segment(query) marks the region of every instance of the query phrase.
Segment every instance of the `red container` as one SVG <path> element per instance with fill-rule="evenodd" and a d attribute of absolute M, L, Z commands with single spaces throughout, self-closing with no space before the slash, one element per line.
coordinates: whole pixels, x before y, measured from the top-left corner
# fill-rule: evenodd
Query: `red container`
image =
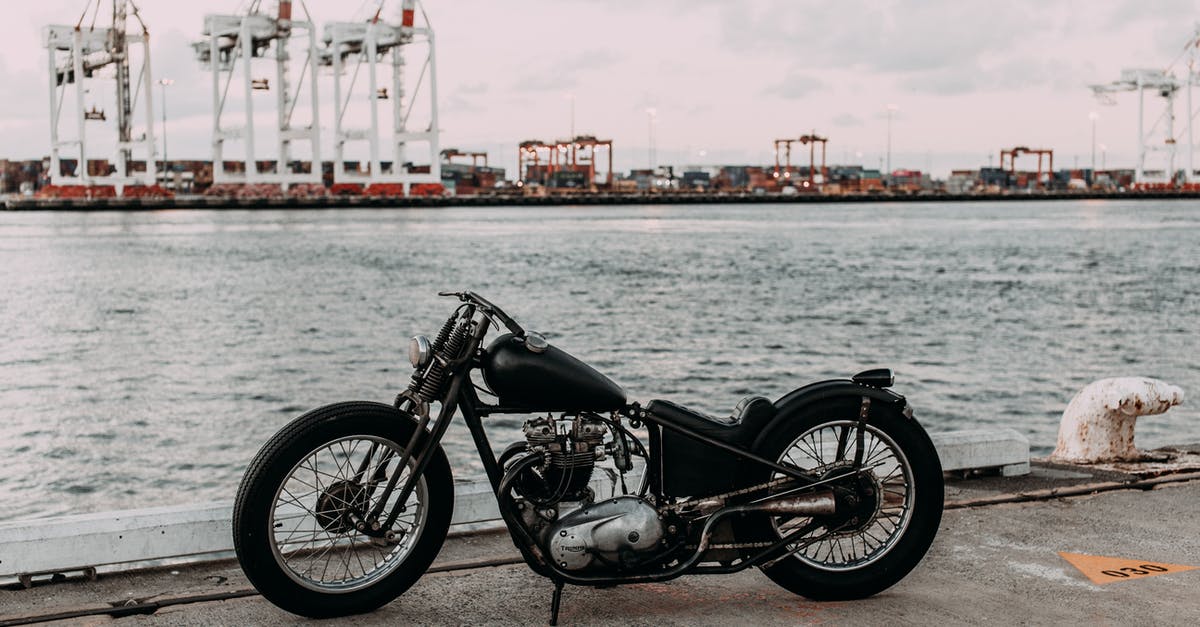
<path fill-rule="evenodd" d="M 445 194 L 445 189 L 443 185 L 439 183 L 418 183 L 411 186 L 410 191 L 412 196 L 441 196 Z"/>
<path fill-rule="evenodd" d="M 395 183 L 373 183 L 368 186 L 364 192 L 366 196 L 381 197 L 400 197 L 404 196 L 404 191 L 403 184 Z"/>

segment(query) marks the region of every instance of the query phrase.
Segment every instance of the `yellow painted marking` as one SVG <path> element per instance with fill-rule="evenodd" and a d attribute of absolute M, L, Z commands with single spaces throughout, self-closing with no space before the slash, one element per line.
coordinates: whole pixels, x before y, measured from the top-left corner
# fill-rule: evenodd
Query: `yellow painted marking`
<path fill-rule="evenodd" d="M 1200 567 L 1152 562 L 1125 558 L 1096 556 L 1059 551 L 1058 555 L 1070 563 L 1096 584 L 1102 584 L 1193 570 Z"/>

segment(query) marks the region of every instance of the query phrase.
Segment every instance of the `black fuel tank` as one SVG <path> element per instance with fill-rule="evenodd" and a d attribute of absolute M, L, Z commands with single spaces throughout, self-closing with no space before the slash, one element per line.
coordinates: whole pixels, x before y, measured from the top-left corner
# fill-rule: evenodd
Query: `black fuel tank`
<path fill-rule="evenodd" d="M 482 362 L 482 369 L 486 383 L 499 397 L 501 406 L 516 407 L 537 411 L 613 411 L 626 405 L 626 395 L 622 388 L 594 369 L 566 352 L 551 345 L 540 353 L 529 350 L 523 339 L 505 333 L 492 342 L 486 350 Z"/>

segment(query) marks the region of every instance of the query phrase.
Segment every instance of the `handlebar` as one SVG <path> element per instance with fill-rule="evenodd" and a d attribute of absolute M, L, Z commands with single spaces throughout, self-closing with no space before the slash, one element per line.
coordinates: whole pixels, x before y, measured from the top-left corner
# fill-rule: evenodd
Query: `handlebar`
<path fill-rule="evenodd" d="M 513 334 L 520 337 L 524 336 L 526 332 L 517 322 L 497 306 L 472 291 L 464 291 L 462 292 L 438 292 L 439 296 L 455 297 L 463 302 L 473 304 L 483 313 L 498 320 Z"/>

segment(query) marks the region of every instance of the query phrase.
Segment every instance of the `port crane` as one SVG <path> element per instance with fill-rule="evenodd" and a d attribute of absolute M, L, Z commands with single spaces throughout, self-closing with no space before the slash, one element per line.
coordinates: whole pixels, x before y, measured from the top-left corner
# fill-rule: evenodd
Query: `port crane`
<path fill-rule="evenodd" d="M 1010 149 L 1002 149 L 1000 155 L 1000 166 L 1002 170 L 1008 171 L 1010 175 L 1015 175 L 1015 159 L 1024 154 L 1037 156 L 1038 161 L 1036 181 L 1039 188 L 1044 188 L 1045 186 L 1042 180 L 1043 170 L 1043 157 L 1048 158 L 1048 167 L 1045 171 L 1048 173 L 1053 173 L 1053 149 L 1031 148 L 1024 146 L 1018 146 Z"/>
<path fill-rule="evenodd" d="M 441 184 L 437 96 L 436 59 L 434 32 L 423 7 L 415 0 L 402 0 L 399 24 L 389 23 L 381 18 L 386 1 L 380 0 L 372 17 L 364 21 L 330 23 L 325 25 L 320 63 L 333 70 L 334 122 L 334 181 L 340 183 L 375 185 L 385 189 L 400 185 L 407 196 L 413 184 Z M 366 141 L 370 165 L 367 171 L 347 169 L 346 144 Z M 347 112 L 356 102 L 367 107 L 370 126 L 355 128 L 348 123 Z M 378 104 L 386 99 L 391 103 L 391 134 L 385 138 Z M 419 59 L 420 67 L 411 95 L 407 89 L 406 70 L 410 57 Z M 422 124 L 412 117 L 423 89 L 428 98 Z M 414 145 L 426 147 L 420 159 L 429 165 L 414 165 L 409 151 Z M 359 74 L 366 69 L 366 85 L 356 90 Z M 390 153 L 391 163 L 385 168 L 384 153 Z"/>
<path fill-rule="evenodd" d="M 1122 70 L 1119 78 L 1109 83 L 1089 86 L 1102 104 L 1115 104 L 1114 93 L 1133 91 L 1138 95 L 1137 155 L 1134 182 L 1140 184 L 1157 182 L 1166 183 L 1171 181 L 1174 174 L 1177 143 L 1174 136 L 1175 116 L 1175 99 L 1181 85 L 1174 75 L 1160 69 L 1135 68 Z M 1164 99 L 1164 111 L 1148 132 L 1145 128 L 1145 94 L 1149 90 Z M 1161 177 L 1148 177 L 1146 167 L 1147 154 L 1153 152 L 1165 153 L 1166 167 Z M 1161 120 L 1165 120 L 1165 137 L 1160 141 L 1151 138 Z M 1189 116 L 1189 155 L 1191 146 L 1190 137 L 1190 120 Z M 1189 176 L 1192 168 L 1188 165 Z"/>
<path fill-rule="evenodd" d="M 810 151 L 810 159 L 807 186 L 812 187 L 816 184 L 815 175 L 815 149 L 818 142 L 821 147 L 821 168 L 822 182 L 827 181 L 826 152 L 827 138 L 818 135 L 813 131 L 794 139 L 790 138 L 774 140 L 775 152 L 775 166 L 773 175 L 775 179 L 790 179 L 792 172 L 791 153 L 793 144 L 797 143 L 808 146 Z M 781 173 L 780 155 L 782 151 L 784 158 L 783 168 Z"/>
<path fill-rule="evenodd" d="M 774 140 L 775 154 L 775 165 L 773 175 L 774 179 L 790 179 L 792 173 L 791 162 L 791 157 L 792 145 L 798 141 L 790 138 Z M 781 172 L 780 155 L 782 149 L 784 156 L 784 164 Z"/>
<path fill-rule="evenodd" d="M 453 159 L 460 157 L 471 159 L 473 168 L 484 167 L 488 167 L 488 153 L 484 151 L 464 151 L 453 148 L 441 150 L 441 158 L 443 163 L 453 163 Z"/>
<path fill-rule="evenodd" d="M 612 189 L 614 177 L 612 139 L 600 139 L 592 135 L 579 135 L 572 138 L 548 142 L 537 140 L 525 140 L 518 145 L 518 175 L 522 182 L 550 185 L 556 172 L 586 172 L 588 189 L 597 186 L 597 161 L 603 152 L 607 154 L 607 167 L 602 185 L 606 188 Z"/>
<path fill-rule="evenodd" d="M 203 40 L 192 44 L 197 60 L 211 72 L 213 123 L 213 184 L 271 184 L 287 186 L 304 183 L 321 184 L 321 156 L 319 136 L 319 100 L 317 82 L 317 48 L 315 28 L 311 19 L 299 20 L 293 18 L 291 0 L 279 0 L 275 15 L 262 11 L 261 0 L 253 0 L 245 13 L 233 15 L 209 14 L 204 17 Z M 275 96 L 276 142 L 273 167 L 262 162 L 254 117 L 256 92 L 273 91 Z M 241 167 L 228 170 L 224 151 L 228 141 L 240 141 L 245 149 Z M 290 63 L 293 51 L 292 40 L 302 42 L 304 64 L 292 92 Z M 306 78 L 311 114 L 308 124 L 294 122 L 295 106 L 300 101 Z M 308 143 L 312 165 L 306 169 L 293 156 L 293 143 Z M 229 98 L 233 86 L 241 82 L 241 117 Z M 255 76 L 258 66 L 274 63 L 274 85 L 269 77 Z"/>
<path fill-rule="evenodd" d="M 118 194 L 128 185 L 153 185 L 156 178 L 152 80 L 148 29 L 140 17 L 136 6 L 131 0 L 113 0 L 110 26 L 96 26 L 100 16 L 100 2 L 89 1 L 75 25 L 48 25 L 43 30 L 43 42 L 48 52 L 51 153 L 50 176 L 52 185 L 113 186 Z M 108 115 L 93 103 L 89 110 L 85 104 L 86 95 L 108 92 L 99 85 L 109 81 L 115 82 L 116 106 L 115 130 L 108 122 Z M 107 160 L 90 161 L 93 135 L 89 137 L 88 122 L 99 125 L 108 132 L 98 133 L 98 143 L 115 145 L 115 167 Z M 76 120 L 75 138 L 65 137 L 64 118 Z M 63 160 L 77 155 L 77 167 L 73 172 L 63 173 Z M 134 156 L 142 156 L 145 169 L 135 169 Z M 136 27 L 130 31 L 130 18 L 137 21 Z M 134 52 L 140 59 L 140 65 L 134 63 Z M 137 113 L 141 114 L 141 126 L 137 125 Z M 134 107 L 141 100 L 141 112 Z"/>
<path fill-rule="evenodd" d="M 1200 24 L 1196 24 L 1177 57 L 1165 69 L 1149 68 L 1123 69 L 1118 79 L 1109 83 L 1089 85 L 1090 89 L 1102 104 L 1115 104 L 1115 95 L 1122 92 L 1136 92 L 1138 96 L 1137 157 L 1134 182 L 1138 184 L 1174 185 L 1174 181 L 1177 155 L 1182 142 L 1185 157 L 1184 182 L 1189 184 L 1195 182 L 1194 145 L 1193 123 L 1199 112 L 1194 108 L 1192 92 L 1200 77 Z M 1145 128 L 1145 97 L 1147 91 L 1163 99 L 1163 111 L 1149 129 Z M 1181 90 L 1185 94 L 1187 115 L 1182 135 L 1177 135 L 1176 124 L 1175 101 Z M 1164 153 L 1166 162 L 1161 176 L 1150 176 L 1146 166 L 1147 157 L 1152 153 Z M 1178 79 L 1172 70 L 1181 61 L 1186 61 L 1185 80 Z M 1155 138 L 1160 124 L 1164 125 L 1161 137 Z"/>

